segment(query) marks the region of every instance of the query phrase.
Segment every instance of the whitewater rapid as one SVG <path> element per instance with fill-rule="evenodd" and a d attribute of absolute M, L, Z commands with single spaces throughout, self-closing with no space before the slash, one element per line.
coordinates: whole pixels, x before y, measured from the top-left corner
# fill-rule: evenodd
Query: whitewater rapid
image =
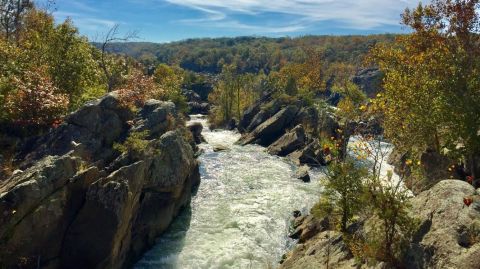
<path fill-rule="evenodd" d="M 311 171 L 312 182 L 305 183 L 293 177 L 296 167 L 284 158 L 269 155 L 264 148 L 256 145 L 240 146 L 233 144 L 240 138 L 240 134 L 230 131 L 213 131 L 207 128 L 206 119 L 200 116 L 192 116 L 191 122 L 201 122 L 204 127 L 203 134 L 207 142 L 199 146 L 204 152 L 199 158 L 200 163 L 201 183 L 196 194 L 192 197 L 191 206 L 183 211 L 172 224 L 168 231 L 159 238 L 155 247 L 136 264 L 135 269 L 165 268 L 172 269 L 217 269 L 235 268 L 248 269 L 275 268 L 282 255 L 295 243 L 288 237 L 292 210 L 308 211 L 319 198 L 321 190 L 319 182 L 323 173 L 319 170 Z M 215 147 L 229 148 L 221 152 L 214 152 Z"/>

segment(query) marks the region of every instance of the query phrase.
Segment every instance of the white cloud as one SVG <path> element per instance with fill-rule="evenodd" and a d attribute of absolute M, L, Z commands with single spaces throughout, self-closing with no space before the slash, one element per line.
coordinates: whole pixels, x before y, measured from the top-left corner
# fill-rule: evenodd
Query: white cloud
<path fill-rule="evenodd" d="M 201 24 L 210 27 L 233 27 L 237 29 L 252 30 L 256 30 L 266 32 L 290 32 L 297 31 L 308 28 L 310 25 L 326 21 L 334 21 L 338 23 L 337 27 L 359 30 L 368 30 L 384 26 L 399 25 L 400 15 L 406 7 L 412 7 L 418 4 L 419 0 L 228 0 L 164 0 L 172 4 L 186 7 L 204 12 L 205 16 L 198 19 L 183 20 L 182 23 Z M 266 13 L 271 13 L 291 16 L 295 18 L 293 21 L 280 23 L 266 26 L 253 24 L 246 24 L 232 18 L 232 15 L 260 15 Z M 213 21 L 218 22 L 213 25 Z"/>

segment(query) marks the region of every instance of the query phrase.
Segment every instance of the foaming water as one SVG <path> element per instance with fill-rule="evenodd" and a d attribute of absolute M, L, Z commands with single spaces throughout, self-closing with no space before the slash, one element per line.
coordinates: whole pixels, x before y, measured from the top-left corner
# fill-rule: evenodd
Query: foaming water
<path fill-rule="evenodd" d="M 168 231 L 159 238 L 156 246 L 143 257 L 136 265 L 136 269 L 159 268 L 179 269 L 200 268 L 250 268 L 254 269 L 276 267 L 281 257 L 293 243 L 288 237 L 292 210 L 300 209 L 306 211 L 317 201 L 321 190 L 319 182 L 322 173 L 317 170 L 311 172 L 312 183 L 304 183 L 292 177 L 296 167 L 284 159 L 269 155 L 264 148 L 256 145 L 240 146 L 234 144 L 241 135 L 230 131 L 213 131 L 208 129 L 205 119 L 199 116 L 192 116 L 191 122 L 200 122 L 205 126 L 203 134 L 207 142 L 199 146 L 204 152 L 199 158 L 201 164 L 200 171 L 202 180 L 196 195 L 192 197 L 191 206 L 182 212 L 172 224 Z M 228 148 L 221 152 L 213 152 L 214 147 Z"/>
<path fill-rule="evenodd" d="M 413 194 L 405 185 L 402 178 L 394 172 L 395 167 L 388 163 L 388 159 L 394 148 L 392 144 L 384 141 L 380 141 L 379 144 L 375 143 L 370 144 L 365 142 L 358 136 L 354 136 L 350 138 L 348 146 L 349 154 L 355 157 L 359 157 L 358 152 L 355 152 L 355 149 L 363 149 L 359 152 L 363 153 L 366 151 L 370 152 L 367 157 L 364 161 L 368 167 L 373 167 L 374 165 L 379 172 L 379 176 L 383 184 L 387 186 L 395 188 L 397 187 L 403 191 L 407 191 L 408 195 L 413 196 Z M 376 163 L 374 156 L 378 159 Z"/>

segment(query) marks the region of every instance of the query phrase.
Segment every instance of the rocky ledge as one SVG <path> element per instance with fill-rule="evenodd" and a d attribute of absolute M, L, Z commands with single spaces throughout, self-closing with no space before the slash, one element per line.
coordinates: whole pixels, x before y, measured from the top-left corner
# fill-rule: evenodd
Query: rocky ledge
<path fill-rule="evenodd" d="M 27 145 L 19 171 L 13 176 L 0 184 L 0 268 L 129 268 L 140 257 L 142 253 L 154 244 L 155 238 L 164 232 L 183 206 L 188 205 L 192 190 L 200 181 L 197 161 L 194 157 L 192 135 L 185 129 L 183 120 L 177 114 L 173 103 L 150 100 L 136 113 L 122 107 L 114 92 L 98 101 L 88 104 L 66 118 L 64 123 L 46 135 Z M 114 144 L 127 145 L 129 140 L 132 148 L 122 153 L 114 149 Z M 146 136 L 131 140 L 127 139 L 140 133 Z"/>
<path fill-rule="evenodd" d="M 480 264 L 480 198 L 474 188 L 468 183 L 458 180 L 442 180 L 430 189 L 421 193 L 411 200 L 412 205 L 411 214 L 415 216 L 420 223 L 414 237 L 401 261 L 405 268 L 420 269 L 454 268 L 473 269 L 478 269 Z M 328 221 L 316 219 L 312 216 L 298 216 L 295 220 L 291 237 L 299 239 L 299 243 L 294 250 L 287 254 L 280 268 L 289 269 L 327 268 L 327 263 L 329 268 L 391 268 L 384 264 L 378 264 L 374 267 L 370 267 L 355 259 L 348 246 L 343 239 L 343 235 L 336 231 L 328 230 Z M 349 233 L 364 236 L 363 226 L 360 222 L 349 227 Z M 464 199 L 471 199 L 469 206 L 464 203 Z"/>
<path fill-rule="evenodd" d="M 326 112 L 320 119 L 318 110 L 302 101 L 285 98 L 275 98 L 270 94 L 265 94 L 261 99 L 245 111 L 241 120 L 238 125 L 238 130 L 243 134 L 238 143 L 244 145 L 253 143 L 268 147 L 268 152 L 272 154 L 288 158 L 298 165 L 320 166 L 327 163 L 329 153 L 324 151 L 316 137 L 320 135 L 327 137 L 342 138 L 342 134 L 337 131 L 340 127 L 335 116 L 331 113 Z"/>

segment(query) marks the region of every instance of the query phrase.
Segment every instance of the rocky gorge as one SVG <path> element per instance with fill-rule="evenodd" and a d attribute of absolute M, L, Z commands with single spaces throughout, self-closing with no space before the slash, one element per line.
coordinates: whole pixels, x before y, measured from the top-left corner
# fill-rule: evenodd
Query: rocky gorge
<path fill-rule="evenodd" d="M 196 115 L 188 122 L 177 112 L 174 103 L 149 100 L 137 111 L 125 108 L 115 91 L 100 100 L 89 103 L 65 118 L 64 122 L 45 135 L 29 140 L 18 154 L 18 170 L 8 179 L 0 182 L 0 268 L 263 268 L 391 268 L 385 263 L 371 264 L 359 259 L 349 240 L 331 224 L 328 218 L 318 218 L 309 211 L 322 194 L 321 180 L 332 157 L 318 137 L 334 139 L 347 155 L 349 142 L 354 141 L 331 109 L 319 109 L 302 100 L 275 96 L 268 92 L 246 110 L 239 122 L 232 121 L 226 131 L 210 129 L 204 116 Z M 480 262 L 480 193 L 472 185 L 460 180 L 447 179 L 451 173 L 432 173 L 430 182 L 417 188 L 407 185 L 413 192 L 410 211 L 418 220 L 418 227 L 401 261 L 405 268 L 456 268 L 477 269 Z M 366 84 L 362 89 L 370 95 L 375 95 L 375 78 L 381 74 L 375 68 L 360 72 L 353 80 Z M 198 94 L 186 92 L 192 112 L 205 115 L 210 107 Z M 369 235 L 365 223 L 373 220 L 360 219 L 348 227 L 348 233 L 362 238 Z M 393 151 L 389 160 L 399 174 L 405 167 L 406 155 Z M 425 153 L 421 163 L 445 163 Z M 471 203 L 465 204 L 466 196 Z M 436 171 L 434 166 L 427 171 Z"/>
<path fill-rule="evenodd" d="M 114 92 L 97 101 L 91 102 L 66 118 L 63 124 L 29 144 L 14 175 L 0 184 L 0 268 L 88 268 L 129 268 L 169 225 L 182 208 L 189 203 L 192 189 L 200 183 L 199 166 L 194 154 L 192 136 L 185 128 L 181 116 L 177 114 L 173 103 L 150 100 L 137 112 L 124 108 Z M 123 145 L 128 149 L 123 152 L 116 149 L 115 145 Z"/>

